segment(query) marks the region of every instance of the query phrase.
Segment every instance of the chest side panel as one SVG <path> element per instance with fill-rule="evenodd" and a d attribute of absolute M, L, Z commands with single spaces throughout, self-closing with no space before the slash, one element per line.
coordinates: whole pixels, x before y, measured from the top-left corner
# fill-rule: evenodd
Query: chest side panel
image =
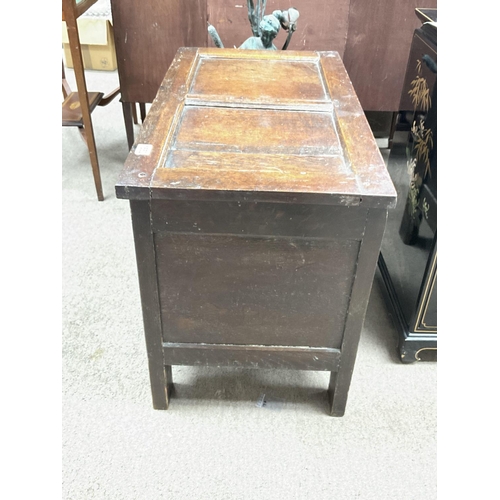
<path fill-rule="evenodd" d="M 359 246 L 359 242 L 351 240 L 308 240 L 300 238 L 274 237 L 255 237 L 232 235 L 202 235 L 165 233 L 156 237 L 158 276 L 164 341 L 169 342 L 332 347 L 340 348 Z"/>
<path fill-rule="evenodd" d="M 163 337 L 165 342 L 252 345 L 306 346 L 340 348 L 355 274 L 360 242 L 363 237 L 367 214 L 365 210 L 342 207 L 262 203 L 190 202 L 153 200 L 152 213 Z"/>

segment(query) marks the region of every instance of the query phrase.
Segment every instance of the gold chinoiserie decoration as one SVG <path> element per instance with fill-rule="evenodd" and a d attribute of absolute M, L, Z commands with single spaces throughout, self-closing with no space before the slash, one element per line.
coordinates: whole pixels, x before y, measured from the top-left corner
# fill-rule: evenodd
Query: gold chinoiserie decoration
<path fill-rule="evenodd" d="M 425 112 L 427 112 L 431 105 L 431 100 L 430 91 L 427 82 L 425 78 L 421 76 L 422 62 L 419 58 L 416 65 L 417 71 L 417 76 L 412 80 L 411 84 L 411 88 L 408 92 L 412 99 L 412 103 L 415 109 L 420 109 Z"/>

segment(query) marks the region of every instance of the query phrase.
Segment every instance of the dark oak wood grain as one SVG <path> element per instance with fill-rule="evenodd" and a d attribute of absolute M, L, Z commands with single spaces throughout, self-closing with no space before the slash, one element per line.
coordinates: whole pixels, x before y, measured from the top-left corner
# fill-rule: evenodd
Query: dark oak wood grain
<path fill-rule="evenodd" d="M 174 342 L 201 342 L 231 344 L 284 345 L 327 347 L 339 348 L 356 265 L 359 243 L 352 240 L 329 240 L 292 238 L 248 237 L 228 235 L 169 234 L 156 238 L 157 263 L 164 340 Z"/>
<path fill-rule="evenodd" d="M 134 221 L 143 308 L 155 407 L 165 407 L 169 402 L 164 390 L 172 380 L 162 368 L 173 365 L 232 366 L 332 371 L 331 414 L 341 416 L 344 412 L 358 344 L 388 209 L 395 204 L 395 190 L 338 52 L 282 52 L 184 48 L 179 51 L 164 80 L 116 186 L 117 197 L 131 199 Z M 286 74 L 290 71 L 285 87 L 276 85 L 274 74 Z M 241 73 L 231 80 L 225 77 L 235 67 Z M 266 90 L 256 92 L 254 82 Z"/>
<path fill-rule="evenodd" d="M 250 345 L 198 344 L 184 343 L 163 343 L 165 365 L 219 366 L 257 368 L 263 368 L 292 369 L 322 371 L 334 371 L 338 369 L 340 354 L 338 349 L 302 347 L 294 347 Z"/>
<path fill-rule="evenodd" d="M 151 222 L 154 233 L 169 232 L 203 234 L 230 234 L 262 236 L 278 236 L 332 239 L 361 239 L 364 231 L 367 211 L 347 207 L 290 203 L 185 201 L 169 200 L 152 200 L 151 205 L 152 209 Z"/>

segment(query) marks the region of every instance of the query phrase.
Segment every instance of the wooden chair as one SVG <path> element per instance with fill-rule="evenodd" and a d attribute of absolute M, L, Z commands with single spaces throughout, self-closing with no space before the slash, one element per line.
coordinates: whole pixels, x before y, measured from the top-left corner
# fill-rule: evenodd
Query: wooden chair
<path fill-rule="evenodd" d="M 96 106 L 104 106 L 110 103 L 120 92 L 120 86 L 106 96 L 101 92 L 88 92 L 85 78 L 85 74 L 77 23 L 77 19 L 93 5 L 98 0 L 62 0 L 62 20 L 66 22 L 69 42 L 77 87 L 77 91 L 73 93 L 65 77 L 64 63 L 62 69 L 62 91 L 64 99 L 62 105 L 62 126 L 77 126 L 88 149 L 97 193 L 98 200 L 103 201 L 104 199 L 91 115 Z"/>

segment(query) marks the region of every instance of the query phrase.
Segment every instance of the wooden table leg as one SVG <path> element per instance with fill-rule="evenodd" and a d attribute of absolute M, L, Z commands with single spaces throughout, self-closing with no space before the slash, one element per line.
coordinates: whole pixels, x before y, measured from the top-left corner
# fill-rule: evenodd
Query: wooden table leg
<path fill-rule="evenodd" d="M 154 409 L 168 410 L 169 401 L 173 386 L 171 366 L 164 366 L 162 326 L 161 319 L 158 284 L 156 276 L 156 257 L 150 218 L 149 201 L 130 200 L 137 264 L 143 315 L 144 330 L 147 349 L 152 396 Z"/>
<path fill-rule="evenodd" d="M 344 334 L 344 338 L 341 349 L 341 358 L 338 372 L 332 372 L 328 392 L 330 404 L 330 412 L 332 416 L 342 417 L 344 414 L 361 332 L 369 299 L 387 217 L 387 210 L 370 209 L 368 213 L 366 224 L 365 236 L 360 247 L 356 274 L 349 304 L 356 304 L 355 308 L 349 306 Z"/>
<path fill-rule="evenodd" d="M 141 119 L 141 122 L 144 123 L 146 116 L 146 107 L 145 103 L 139 103 Z"/>
<path fill-rule="evenodd" d="M 134 142 L 134 130 L 133 117 L 132 106 L 135 106 L 135 103 L 125 102 L 122 101 L 122 106 L 125 124 L 128 145 L 130 151 L 132 147 Z"/>
<path fill-rule="evenodd" d="M 135 103 L 131 103 L 131 107 L 133 120 L 134 125 L 137 125 L 138 123 L 137 114 L 136 103 L 134 102 Z"/>

